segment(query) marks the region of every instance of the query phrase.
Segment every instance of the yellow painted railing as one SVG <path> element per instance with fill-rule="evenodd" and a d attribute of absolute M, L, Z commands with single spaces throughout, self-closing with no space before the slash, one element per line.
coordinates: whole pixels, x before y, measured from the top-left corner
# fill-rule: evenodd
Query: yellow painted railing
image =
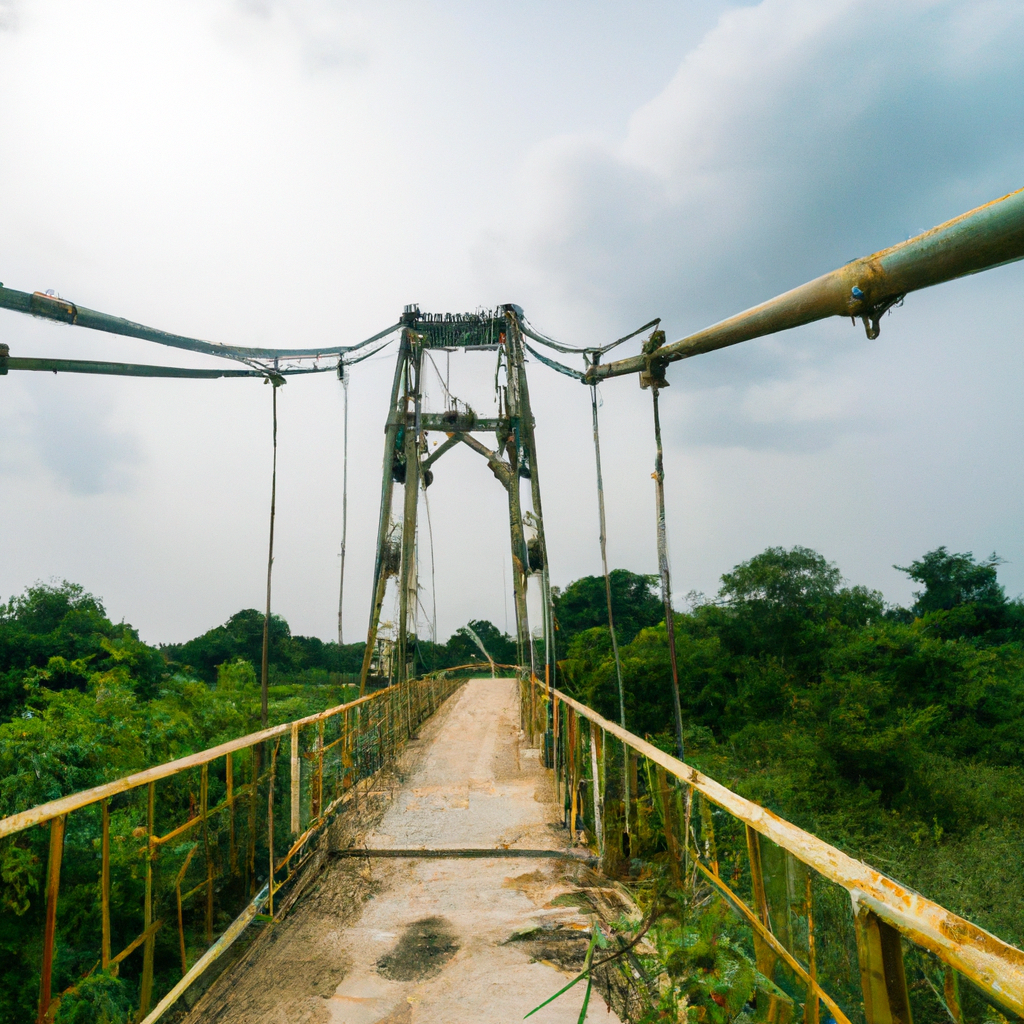
<path fill-rule="evenodd" d="M 220 745 L 0 819 L 0 842 L 37 828 L 49 827 L 38 1021 L 52 1020 L 62 998 L 78 991 L 83 972 L 55 993 L 55 954 L 62 875 L 72 870 L 80 883 L 83 863 L 95 858 L 100 922 L 98 947 L 91 956 L 77 948 L 75 960 L 96 959 L 83 975 L 128 969 L 138 981 L 137 1021 L 154 1022 L 259 915 L 274 917 L 275 897 L 314 855 L 316 837 L 344 804 L 356 805 L 378 771 L 392 761 L 407 739 L 462 682 L 450 672 L 391 687 L 320 713 L 253 733 Z M 141 928 L 133 924 L 124 907 L 134 893 L 141 897 Z M 279 764 L 287 756 L 287 786 L 279 785 Z M 111 915 L 111 890 L 119 894 L 120 913 Z M 130 936 L 117 954 L 114 940 Z M 64 936 L 64 944 L 88 940 Z"/>
<path fill-rule="evenodd" d="M 661 860 L 680 885 L 691 885 L 700 877 L 728 902 L 751 929 L 757 968 L 770 979 L 778 967 L 803 994 L 805 1024 L 818 1024 L 820 1003 L 838 1024 L 865 1021 L 869 1024 L 911 1024 L 911 1004 L 904 953 L 916 959 L 921 986 L 928 986 L 953 1024 L 993 1017 L 969 1012 L 960 985 L 971 992 L 974 1007 L 996 1006 L 1005 1014 L 1024 1017 L 1024 952 L 740 795 L 533 677 L 522 683 L 523 728 L 538 743 L 548 728 L 553 735 L 544 759 L 553 770 L 567 825 L 596 846 L 608 875 L 622 875 L 646 857 Z M 823 959 L 839 963 L 838 947 L 853 947 L 856 981 L 823 971 Z M 815 894 L 829 901 L 829 930 L 815 923 Z M 651 817 L 662 844 L 649 843 Z M 648 824 L 647 849 L 643 847 L 643 820 Z"/>

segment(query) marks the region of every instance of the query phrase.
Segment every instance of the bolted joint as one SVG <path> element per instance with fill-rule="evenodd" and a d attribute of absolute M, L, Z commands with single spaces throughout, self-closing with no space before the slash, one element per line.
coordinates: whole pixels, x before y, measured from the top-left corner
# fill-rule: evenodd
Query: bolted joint
<path fill-rule="evenodd" d="M 664 374 L 668 364 L 668 359 L 655 355 L 664 346 L 666 339 L 666 333 L 662 330 L 655 330 L 647 341 L 643 343 L 642 356 L 644 363 L 644 368 L 640 373 L 640 385 L 642 389 L 648 389 L 652 387 L 659 389 L 670 386 Z"/>

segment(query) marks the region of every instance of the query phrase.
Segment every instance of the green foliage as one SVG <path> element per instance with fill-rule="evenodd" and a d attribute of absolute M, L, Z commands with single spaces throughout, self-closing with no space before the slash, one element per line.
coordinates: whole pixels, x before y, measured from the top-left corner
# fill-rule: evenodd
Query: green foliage
<path fill-rule="evenodd" d="M 880 594 L 845 583 L 838 568 L 807 548 L 772 548 L 725 573 L 718 599 L 675 617 L 676 647 L 688 761 L 715 778 L 1018 945 L 1024 943 L 1024 909 L 1015 895 L 1024 883 L 1024 863 L 1011 846 L 1024 824 L 1024 622 L 1019 602 L 1007 601 L 996 579 L 997 557 L 977 566 L 970 555 L 949 555 L 942 547 L 910 565 L 907 571 L 926 586 L 912 612 L 887 610 Z M 642 630 L 621 652 L 626 689 L 627 728 L 674 750 L 667 633 L 662 623 Z M 607 628 L 577 633 L 559 667 L 564 685 L 602 714 L 618 719 L 617 694 Z"/>
<path fill-rule="evenodd" d="M 75 584 L 37 585 L 0 608 L 0 693 L 8 719 L 0 722 L 0 817 L 163 763 L 260 728 L 260 694 L 253 662 L 235 655 L 213 666 L 211 681 L 204 681 L 166 661 L 163 653 L 141 642 L 131 626 L 111 623 L 100 601 Z M 66 991 L 55 1020 L 71 1022 L 126 1022 L 138 1000 L 138 952 L 123 964 L 119 979 L 94 969 L 99 948 L 96 837 L 99 811 L 95 806 L 69 816 L 62 873 L 53 990 Z M 34 1020 L 38 998 L 48 837 L 45 829 L 30 829 L 0 842 L 0 1020 Z M 137 935 L 144 890 L 145 789 L 115 798 L 111 806 L 112 915 L 115 943 L 123 946 Z M 274 666 L 269 711 L 272 725 L 351 700 L 356 691 L 341 683 L 339 673 L 307 667 L 283 676 Z M 198 771 L 161 783 L 157 802 L 176 823 L 188 817 L 198 794 Z M 158 963 L 181 964 L 175 937 L 168 931 L 159 938 Z M 160 853 L 173 877 L 192 843 Z M 279 620 L 278 633 L 294 642 L 284 620 Z"/>
<path fill-rule="evenodd" d="M 447 667 L 479 661 L 486 663 L 486 659 L 469 630 L 473 631 L 494 661 L 499 664 L 517 664 L 516 641 L 487 620 L 470 620 L 468 630 L 465 626 L 457 630 L 449 639 L 444 649 L 443 661 L 435 667 Z"/>
<path fill-rule="evenodd" d="M 264 614 L 254 609 L 246 609 L 233 614 L 225 624 L 214 628 L 194 639 L 181 644 L 164 645 L 161 649 L 166 658 L 207 682 L 215 682 L 220 664 L 243 659 L 257 667 L 261 665 L 264 622 Z M 287 622 L 280 615 L 271 615 L 268 640 L 268 660 L 271 668 L 281 674 L 295 675 L 312 668 L 337 673 L 357 673 L 361 667 L 365 643 L 347 644 L 343 646 L 317 638 L 292 635 Z"/>
<path fill-rule="evenodd" d="M 669 980 L 661 991 L 656 1014 L 651 1019 L 685 1020 L 691 1019 L 719 1024 L 729 1024 L 745 1011 L 757 991 L 773 995 L 788 1004 L 793 1000 L 760 973 L 743 947 L 750 944 L 746 932 L 728 906 L 720 901 L 715 901 L 698 913 L 691 911 L 686 895 L 678 894 L 675 899 L 675 914 L 661 918 L 651 933 L 657 952 L 648 965 Z"/>
<path fill-rule="evenodd" d="M 131 988 L 123 981 L 106 972 L 97 972 L 81 980 L 75 987 L 74 993 L 62 999 L 53 1024 L 119 1024 L 129 1020 L 133 1006 Z"/>
<path fill-rule="evenodd" d="M 25 683 L 29 678 L 44 683 L 50 689 L 85 689 L 90 673 L 107 670 L 130 660 L 132 685 L 143 696 L 151 695 L 164 668 L 163 660 L 156 651 L 140 643 L 136 632 L 127 623 L 115 624 L 108 618 L 101 602 L 77 584 L 62 582 L 30 586 L 24 594 L 0 605 L 0 721 L 18 713 L 25 699 Z"/>
<path fill-rule="evenodd" d="M 986 563 L 977 564 L 972 553 L 951 554 L 942 546 L 911 563 L 909 567 L 893 566 L 925 586 L 925 591 L 915 593 L 916 602 L 913 610 L 919 617 L 933 611 L 948 610 L 967 603 L 999 608 L 1006 603 L 1005 593 L 997 581 L 997 566 L 1003 562 L 994 552 Z"/>
<path fill-rule="evenodd" d="M 629 643 L 643 627 L 655 624 L 664 619 L 664 607 L 657 591 L 658 577 L 638 574 L 622 569 L 614 569 L 609 575 L 617 640 L 620 644 Z M 572 583 L 562 591 L 552 588 L 555 615 L 559 632 L 559 645 L 564 650 L 578 633 L 599 627 L 606 628 L 608 620 L 606 588 L 603 575 L 582 578 Z"/>

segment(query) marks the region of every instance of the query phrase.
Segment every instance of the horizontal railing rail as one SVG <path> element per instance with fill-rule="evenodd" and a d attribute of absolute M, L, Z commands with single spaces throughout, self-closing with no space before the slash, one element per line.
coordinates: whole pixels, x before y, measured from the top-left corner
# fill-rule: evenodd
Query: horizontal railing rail
<path fill-rule="evenodd" d="M 769 897 L 772 888 L 765 863 L 772 849 L 847 892 L 852 910 L 864 1014 L 867 1024 L 910 1023 L 910 1007 L 900 938 L 940 960 L 945 969 L 944 1004 L 956 1024 L 963 1022 L 958 983 L 961 975 L 1004 1011 L 1024 1016 L 1024 952 L 721 784 L 556 689 L 548 689 L 535 676 L 522 685 L 523 728 L 534 738 L 550 729 L 553 746 L 547 756 L 570 829 L 589 831 L 611 873 L 622 866 L 623 835 L 637 816 L 638 759 L 655 768 L 646 796 L 661 817 L 673 874 L 693 868 L 739 911 L 752 929 L 759 967 L 766 971 L 781 959 L 804 985 L 816 1007 L 804 1017 L 817 1021 L 817 999 L 821 999 L 839 1024 L 849 1020 L 850 1007 L 845 1012 L 815 978 L 814 929 L 809 897 L 786 905 L 783 927 Z M 711 807 L 724 811 L 744 832 L 735 863 L 745 854 L 745 869 L 733 868 L 733 875 L 749 884 L 751 907 L 720 872 L 721 837 L 716 845 Z M 790 912 L 802 914 L 804 964 L 780 933 L 787 931 Z M 632 786 L 616 788 L 616 772 L 633 774 Z M 612 740 L 622 745 L 622 761 L 607 752 Z M 780 860 L 787 884 L 792 891 L 794 871 Z M 698 816 L 693 803 L 697 797 L 705 801 Z"/>

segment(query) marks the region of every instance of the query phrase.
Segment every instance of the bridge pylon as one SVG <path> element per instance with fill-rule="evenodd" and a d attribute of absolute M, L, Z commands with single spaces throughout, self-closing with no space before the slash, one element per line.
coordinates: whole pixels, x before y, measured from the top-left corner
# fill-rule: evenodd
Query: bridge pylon
<path fill-rule="evenodd" d="M 399 612 L 392 670 L 398 683 L 414 673 L 413 624 L 418 592 L 416 536 L 419 495 L 433 482 L 433 463 L 460 443 L 479 453 L 506 492 L 519 663 L 553 682 L 554 648 L 547 552 L 543 520 L 534 418 L 530 402 L 519 307 L 507 304 L 489 312 L 452 314 L 421 313 L 418 306 L 407 306 L 401 318 L 402 330 L 386 423 L 376 552 L 366 647 L 360 675 L 360 693 L 365 694 L 389 578 L 396 577 Z M 497 360 L 495 383 L 498 412 L 495 418 L 481 418 L 468 406 L 448 395 L 444 413 L 424 411 L 423 357 L 430 350 L 450 351 L 460 350 L 495 351 Z M 526 606 L 529 576 L 536 576 L 541 590 L 543 666 L 538 665 Z M 395 483 L 403 488 L 403 511 L 400 523 L 394 521 Z M 447 434 L 447 439 L 430 453 L 427 436 L 432 432 Z M 524 510 L 523 482 L 529 481 L 529 510 Z M 483 442 L 489 434 L 496 440 L 493 449 Z"/>

